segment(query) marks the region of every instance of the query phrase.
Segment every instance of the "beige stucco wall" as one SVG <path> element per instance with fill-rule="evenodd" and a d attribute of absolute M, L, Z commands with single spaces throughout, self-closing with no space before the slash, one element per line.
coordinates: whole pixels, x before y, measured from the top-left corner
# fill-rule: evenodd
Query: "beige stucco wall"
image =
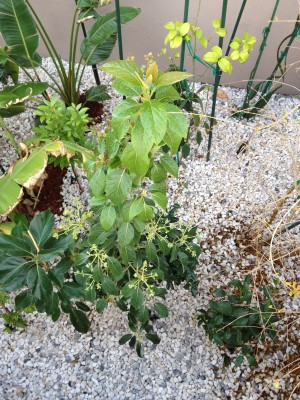
<path fill-rule="evenodd" d="M 141 15 L 123 28 L 124 56 L 135 55 L 139 63 L 143 63 L 143 55 L 151 51 L 155 54 L 164 46 L 163 42 L 166 31 L 163 26 L 167 21 L 182 19 L 184 0 L 119 0 L 122 6 L 136 6 L 142 9 Z M 234 64 L 234 72 L 229 76 L 223 76 L 222 82 L 237 86 L 243 85 L 242 81 L 248 78 L 257 56 L 263 28 L 267 26 L 276 0 L 248 0 L 238 33 L 240 37 L 245 30 L 251 34 L 257 36 L 258 40 L 250 59 L 244 65 Z M 68 45 L 69 29 L 75 2 L 71 0 L 31 0 L 31 4 L 35 7 L 47 27 L 63 58 L 68 58 Z M 257 76 L 258 79 L 264 79 L 269 75 L 276 63 L 276 50 L 281 40 L 291 32 L 299 9 L 299 0 L 282 0 L 276 15 L 279 21 L 274 23 Z M 198 24 L 209 37 L 212 32 L 211 21 L 216 18 L 220 18 L 222 0 L 201 0 Z M 288 60 L 288 64 L 292 64 L 286 76 L 286 85 L 281 92 L 290 93 L 299 93 L 291 86 L 300 87 L 299 79 L 300 69 L 297 74 L 300 58 L 300 36 L 294 42 Z M 241 4 L 243 0 L 229 0 L 226 26 L 230 34 Z M 195 73 L 199 80 L 207 82 L 212 81 L 211 73 L 202 69 L 198 64 Z M 194 22 L 196 17 L 199 4 L 199 0 L 190 0 L 189 22 Z M 168 62 L 166 57 L 159 57 L 159 65 L 166 66 Z M 191 63 L 187 56 L 186 65 L 187 70 L 192 71 Z M 111 5 L 103 8 L 99 11 L 103 12 L 115 7 Z M 114 51 L 112 59 L 118 59 L 118 52 Z M 47 55 L 42 47 L 39 53 Z"/>

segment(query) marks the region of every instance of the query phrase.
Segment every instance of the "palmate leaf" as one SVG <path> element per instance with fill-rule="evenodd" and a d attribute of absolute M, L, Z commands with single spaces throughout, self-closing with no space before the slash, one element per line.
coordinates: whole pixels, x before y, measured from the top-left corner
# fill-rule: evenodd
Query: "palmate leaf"
<path fill-rule="evenodd" d="M 29 58 L 32 58 L 39 45 L 39 37 L 34 20 L 31 15 L 25 0 L 1 0 L 0 5 L 0 31 L 6 44 L 9 48 L 12 55 L 17 55 Z"/>

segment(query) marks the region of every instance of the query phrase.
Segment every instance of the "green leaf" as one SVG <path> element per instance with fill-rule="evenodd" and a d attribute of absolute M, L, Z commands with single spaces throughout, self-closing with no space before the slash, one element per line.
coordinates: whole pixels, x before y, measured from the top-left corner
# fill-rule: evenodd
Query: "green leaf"
<path fill-rule="evenodd" d="M 101 225 L 105 231 L 110 231 L 112 228 L 116 220 L 117 216 L 115 209 L 115 207 L 111 205 L 108 205 L 103 208 L 101 213 L 100 220 Z"/>
<path fill-rule="evenodd" d="M 167 195 L 165 193 L 159 192 L 153 191 L 155 192 L 151 192 L 151 195 L 154 201 L 165 211 L 166 211 L 167 204 L 168 202 Z"/>
<path fill-rule="evenodd" d="M 149 311 L 145 304 L 143 306 L 138 309 L 138 320 L 143 324 L 145 324 L 149 319 Z"/>
<path fill-rule="evenodd" d="M 131 97 L 140 96 L 142 93 L 142 88 L 140 85 L 138 86 L 132 84 L 121 79 L 116 79 L 112 86 L 112 88 L 122 95 L 125 96 Z"/>
<path fill-rule="evenodd" d="M 220 28 L 216 29 L 216 34 L 217 32 L 218 36 L 223 37 L 225 37 L 227 33 L 227 30 L 224 28 Z"/>
<path fill-rule="evenodd" d="M 115 281 L 119 281 L 124 276 L 125 272 L 121 265 L 121 264 L 116 258 L 112 257 L 108 257 L 107 262 L 108 268 L 111 275 Z"/>
<path fill-rule="evenodd" d="M 108 277 L 105 277 L 102 283 L 102 288 L 107 294 L 112 295 L 116 295 L 120 292 L 119 291 L 117 287 L 113 281 Z"/>
<path fill-rule="evenodd" d="M 172 154 L 177 153 L 182 139 L 187 137 L 188 130 L 188 126 L 185 115 L 183 113 L 180 108 L 176 106 L 171 104 L 167 104 L 166 107 L 168 117 L 167 124 L 167 130 L 165 135 L 163 139 L 170 149 Z"/>
<path fill-rule="evenodd" d="M 139 213 L 139 218 L 143 221 L 145 221 L 150 220 L 154 218 L 154 212 L 153 207 L 145 203 L 145 200 L 143 203 L 143 208 L 140 214 Z"/>
<path fill-rule="evenodd" d="M 133 240 L 134 236 L 134 229 L 130 223 L 128 222 L 122 224 L 121 225 L 118 231 L 118 241 L 120 245 L 120 246 L 124 247 L 130 243 Z"/>
<path fill-rule="evenodd" d="M 155 303 L 154 304 L 154 308 L 157 313 L 159 316 L 165 318 L 163 317 L 168 317 L 169 313 L 168 308 L 163 304 L 159 302 Z"/>
<path fill-rule="evenodd" d="M 129 210 L 129 220 L 131 220 L 137 216 L 138 215 L 139 215 L 143 208 L 143 202 L 142 198 L 135 198 L 131 204 Z"/>
<path fill-rule="evenodd" d="M 73 308 L 70 312 L 70 320 L 72 324 L 77 331 L 81 333 L 87 333 L 90 327 L 90 324 L 88 318 L 87 318 L 85 313 L 77 309 Z"/>
<path fill-rule="evenodd" d="M 128 281 L 122 289 L 122 293 L 125 298 L 129 298 L 131 295 L 135 287 L 135 281 Z"/>
<path fill-rule="evenodd" d="M 150 162 L 150 161 L 147 155 L 141 151 L 137 152 L 134 148 L 132 144 L 129 144 L 124 150 L 122 155 L 121 158 L 121 162 L 127 167 L 130 172 L 131 173 L 135 174 L 140 177 L 144 177 L 147 174 Z"/>
<path fill-rule="evenodd" d="M 140 109 L 141 105 L 135 101 L 131 99 L 127 99 L 125 100 L 124 100 L 119 104 L 115 107 L 112 114 L 113 118 L 122 119 L 128 119 L 140 111 Z"/>
<path fill-rule="evenodd" d="M 138 341 L 136 344 L 136 351 L 139 357 L 142 358 L 144 357 L 143 348 L 143 347 L 142 343 Z"/>
<path fill-rule="evenodd" d="M 176 89 L 172 86 L 162 86 L 164 87 L 160 87 L 156 90 L 155 99 L 160 101 L 163 102 L 171 102 L 171 103 L 177 100 L 180 100 L 181 97 L 180 96 Z"/>
<path fill-rule="evenodd" d="M 134 149 L 136 153 L 138 153 L 142 156 L 147 158 L 147 156 L 153 145 L 154 141 L 154 135 L 150 132 L 144 129 L 140 121 L 137 121 L 137 122 L 134 126 L 131 133 L 131 141 Z"/>
<path fill-rule="evenodd" d="M 219 58 L 220 58 L 218 54 L 214 52 L 206 52 L 208 53 L 204 54 L 203 59 L 204 61 L 214 63 L 218 62 Z"/>
<path fill-rule="evenodd" d="M 101 67 L 102 70 L 109 73 L 114 76 L 133 85 L 142 87 L 143 76 L 140 68 L 137 64 L 132 61 L 118 60 L 120 61 L 115 61 L 109 62 L 105 64 Z"/>
<path fill-rule="evenodd" d="M 96 304 L 96 310 L 99 314 L 102 313 L 107 306 L 108 302 L 107 299 L 106 299 L 102 298 L 104 299 L 99 299 Z"/>
<path fill-rule="evenodd" d="M 20 257 L 7 257 L 7 258 L 3 260 L 0 264 L 0 285 L 4 286 L 5 285 L 9 284 L 12 282 L 19 280 L 24 281 L 24 279 L 23 275 L 30 267 L 30 262 Z"/>
<path fill-rule="evenodd" d="M 51 211 L 47 210 L 35 216 L 31 222 L 29 228 L 29 230 L 34 238 L 38 246 L 43 246 L 45 243 L 51 236 L 54 226 L 55 222 L 55 218 Z"/>
<path fill-rule="evenodd" d="M 158 183 L 166 179 L 167 175 L 167 173 L 160 163 L 154 161 L 153 166 L 150 172 L 150 177 L 153 182 Z"/>
<path fill-rule="evenodd" d="M 89 181 L 89 184 L 92 196 L 97 197 L 99 197 L 103 195 L 105 188 L 106 181 L 106 177 L 104 172 L 101 168 L 97 168 L 97 169 Z"/>
<path fill-rule="evenodd" d="M 110 97 L 107 92 L 106 86 L 104 85 L 100 85 L 92 87 L 87 91 L 86 96 L 86 100 L 89 101 L 96 101 L 98 102 L 108 100 L 110 99 Z"/>
<path fill-rule="evenodd" d="M 59 319 L 61 312 L 59 305 L 59 298 L 57 294 L 53 292 L 49 298 L 46 305 L 46 311 L 47 315 L 51 315 L 52 321 L 55 322 Z"/>
<path fill-rule="evenodd" d="M 108 173 L 106 180 L 106 185 L 105 190 L 108 197 L 114 204 L 120 205 L 124 203 L 131 189 L 132 185 L 132 178 L 127 174 L 125 170 L 121 170 L 117 169 L 112 171 L 113 172 Z"/>
<path fill-rule="evenodd" d="M 39 37 L 34 20 L 31 15 L 28 6 L 24 0 L 1 0 L 0 5 L 0 31 L 6 44 L 9 48 L 10 54 L 22 56 L 29 58 L 32 58 L 38 47 L 39 41 Z"/>
<path fill-rule="evenodd" d="M 193 75 L 185 72 L 173 71 L 171 72 L 164 73 L 160 75 L 156 82 L 156 86 L 159 87 L 165 86 L 172 85 L 177 82 L 190 78 Z"/>
<path fill-rule="evenodd" d="M 238 356 L 235 360 L 234 363 L 236 366 L 240 366 L 242 364 L 244 360 L 244 356 L 242 355 Z"/>
<path fill-rule="evenodd" d="M 213 27 L 216 29 L 220 28 L 221 26 L 221 21 L 216 19 L 215 18 L 212 22 Z"/>
<path fill-rule="evenodd" d="M 178 167 L 177 163 L 173 160 L 173 158 L 167 155 L 166 155 L 161 158 L 161 164 L 164 169 L 172 175 L 177 178 L 178 178 Z"/>
<path fill-rule="evenodd" d="M 143 306 L 144 304 L 144 296 L 142 291 L 139 287 L 135 287 L 132 291 L 130 295 L 130 300 L 132 307 L 133 307 L 137 310 Z"/>
<path fill-rule="evenodd" d="M 120 142 L 126 134 L 129 130 L 130 126 L 130 123 L 128 119 L 114 117 L 113 119 L 112 117 L 112 122 L 113 133 Z"/>
<path fill-rule="evenodd" d="M 152 343 L 157 345 L 158 344 L 160 343 L 160 339 L 156 333 L 148 333 L 145 335 L 147 339 L 151 341 Z"/>
<path fill-rule="evenodd" d="M 82 42 L 80 48 L 81 54 L 87 65 L 93 65 L 107 60 L 110 56 L 113 50 L 116 43 L 117 37 L 117 33 L 113 33 L 104 43 L 100 45 L 91 45 L 86 37 Z"/>
<path fill-rule="evenodd" d="M 257 366 L 258 364 L 256 358 L 253 356 L 247 356 L 247 360 L 250 366 Z"/>
<path fill-rule="evenodd" d="M 226 295 L 226 291 L 222 289 L 215 289 L 214 292 L 215 296 L 220 297 L 225 297 Z"/>
<path fill-rule="evenodd" d="M 157 100 L 150 100 L 143 103 L 140 110 L 140 114 L 141 122 L 144 128 L 154 140 L 155 144 L 159 144 L 162 140 L 166 132 L 167 124 L 167 119 L 166 106 Z"/>
<path fill-rule="evenodd" d="M 231 73 L 233 68 L 232 65 L 228 59 L 224 57 L 225 58 L 221 58 L 218 62 L 218 64 L 221 70 L 226 73 Z"/>
<path fill-rule="evenodd" d="M 28 257 L 32 256 L 30 242 L 26 241 L 28 240 L 18 238 L 10 235 L 6 235 L 2 233 L 0 233 L 0 251 L 2 250 L 6 255 L 10 255 Z"/>
<path fill-rule="evenodd" d="M 27 284 L 34 298 L 46 302 L 52 294 L 53 288 L 52 284 L 45 271 L 39 266 L 32 268 L 31 269 L 27 275 Z"/>
<path fill-rule="evenodd" d="M 152 262 L 156 261 L 157 257 L 157 253 L 156 248 L 153 242 L 149 242 L 149 241 L 145 243 L 145 248 L 147 259 L 151 262 Z"/>
<path fill-rule="evenodd" d="M 123 335 L 120 339 L 118 343 L 121 345 L 125 344 L 126 343 L 130 340 L 132 339 L 133 335 L 131 334 L 125 334 L 127 335 Z"/>
<path fill-rule="evenodd" d="M 75 303 L 78 309 L 79 309 L 85 312 L 89 312 L 91 311 L 90 307 L 86 305 L 86 304 L 82 302 L 76 301 Z"/>
<path fill-rule="evenodd" d="M 26 289 L 19 293 L 15 298 L 15 307 L 16 311 L 21 310 L 23 310 L 33 304 L 34 302 L 28 290 L 29 289 Z"/>

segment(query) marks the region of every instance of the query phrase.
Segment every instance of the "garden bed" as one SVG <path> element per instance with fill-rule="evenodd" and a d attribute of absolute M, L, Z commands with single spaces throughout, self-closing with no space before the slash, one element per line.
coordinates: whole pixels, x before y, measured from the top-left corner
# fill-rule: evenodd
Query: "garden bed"
<path fill-rule="evenodd" d="M 247 364 L 223 368 L 223 351 L 195 323 L 196 310 L 206 308 L 215 288 L 225 288 L 231 279 L 240 278 L 256 269 L 258 276 L 262 271 L 266 280 L 272 279 L 274 272 L 268 259 L 262 259 L 248 248 L 255 246 L 249 237 L 249 231 L 262 221 L 267 205 L 284 195 L 299 170 L 299 97 L 275 95 L 260 116 L 248 121 L 238 121 L 230 117 L 230 112 L 242 103 L 244 90 L 223 87 L 229 100 L 218 100 L 216 117 L 218 122 L 214 130 L 211 161 L 206 163 L 207 138 L 205 132 L 200 147 L 191 136 L 191 156 L 183 160 L 178 181 L 169 181 L 170 204 L 179 203 L 181 207 L 178 213 L 184 221 L 191 220 L 199 229 L 203 251 L 200 257 L 197 272 L 200 281 L 199 294 L 195 297 L 181 287 L 169 294 L 166 301 L 171 314 L 167 320 L 155 320 L 154 327 L 161 338 L 160 346 L 145 344 L 145 359 L 139 359 L 132 350 L 117 343 L 120 337 L 127 332 L 126 319 L 112 305 L 101 315 L 93 314 L 90 333 L 82 335 L 74 331 L 68 319 L 63 316 L 54 324 L 49 317 L 38 314 L 28 316 L 29 325 L 24 332 L 2 333 L 0 339 L 1 356 L 0 369 L 0 394 L 2 399 L 16 399 L 23 398 L 33 400 L 43 398 L 68 399 L 162 399 L 211 399 L 215 400 L 236 399 L 250 400 L 287 398 L 299 381 L 292 373 L 281 379 L 287 371 L 279 372 L 299 350 L 299 320 L 286 331 L 285 324 L 279 324 L 279 344 L 259 346 L 257 350 L 259 366 L 251 369 Z M 17 130 L 18 140 L 23 140 L 30 135 L 33 116 L 30 110 L 9 120 L 7 124 Z M 72 172 L 69 168 L 63 189 L 64 207 L 71 207 L 77 195 L 85 205 L 88 196 L 88 189 L 81 195 L 75 182 L 71 185 Z M 287 281 L 300 280 L 299 256 L 288 256 L 283 259 Z M 1 137 L 0 159 L 5 168 L 14 160 L 14 154 L 7 142 Z M 288 296 L 286 289 L 279 289 L 286 293 L 285 309 L 299 311 L 299 300 Z M 104 119 L 122 98 L 110 90 L 112 98 L 105 106 Z M 287 240 L 300 247 L 299 230 L 295 229 L 288 234 Z M 237 154 L 239 146 L 248 141 L 247 151 Z M 84 89 L 92 85 L 92 76 L 86 76 Z M 110 83 L 108 76 L 101 74 L 101 83 Z M 297 399 L 300 394 L 297 388 L 292 398 Z M 278 378 L 281 386 L 276 390 L 275 383 Z"/>

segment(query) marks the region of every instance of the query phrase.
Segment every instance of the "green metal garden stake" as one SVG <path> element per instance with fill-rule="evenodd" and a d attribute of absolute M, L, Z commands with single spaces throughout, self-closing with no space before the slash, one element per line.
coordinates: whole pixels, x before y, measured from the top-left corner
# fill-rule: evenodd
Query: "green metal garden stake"
<path fill-rule="evenodd" d="M 215 78 L 213 95 L 212 104 L 212 108 L 210 118 L 209 134 L 208 141 L 208 148 L 207 152 L 206 161 L 210 161 L 210 154 L 212 142 L 212 139 L 213 127 L 215 123 L 215 113 L 217 97 L 218 88 L 221 76 L 219 67 L 217 64 Z M 221 21 L 221 27 L 224 28 L 225 26 L 226 17 L 228 2 L 228 0 L 223 0 L 222 12 Z M 219 37 L 219 46 L 222 50 L 223 46 L 223 37 Z"/>
<path fill-rule="evenodd" d="M 256 93 L 251 93 L 251 90 L 253 85 L 253 81 L 255 77 L 258 68 L 267 42 L 268 37 L 270 33 L 273 22 L 280 2 L 280 0 L 276 0 L 276 1 L 271 17 L 268 27 L 264 29 L 263 34 L 264 32 L 263 40 L 260 47 L 259 52 L 259 54 L 255 64 L 254 68 L 251 73 L 250 76 L 249 80 L 247 84 L 247 93 L 242 107 L 240 108 L 243 110 L 249 107 L 249 101 L 251 100 L 251 96 L 255 97 Z"/>
<path fill-rule="evenodd" d="M 180 69 L 182 72 L 184 67 L 185 49 L 185 45 L 186 47 L 185 39 L 182 43 L 181 49 L 180 64 Z M 190 0 L 185 0 L 184 12 L 183 21 L 184 23 L 188 21 L 189 2 L 189 1 Z"/>
<path fill-rule="evenodd" d="M 121 19 L 120 8 L 120 4 L 119 0 L 115 0 L 116 12 L 117 24 L 118 40 L 119 56 L 120 60 L 122 60 L 124 59 L 123 52 L 123 45 L 122 36 Z"/>

